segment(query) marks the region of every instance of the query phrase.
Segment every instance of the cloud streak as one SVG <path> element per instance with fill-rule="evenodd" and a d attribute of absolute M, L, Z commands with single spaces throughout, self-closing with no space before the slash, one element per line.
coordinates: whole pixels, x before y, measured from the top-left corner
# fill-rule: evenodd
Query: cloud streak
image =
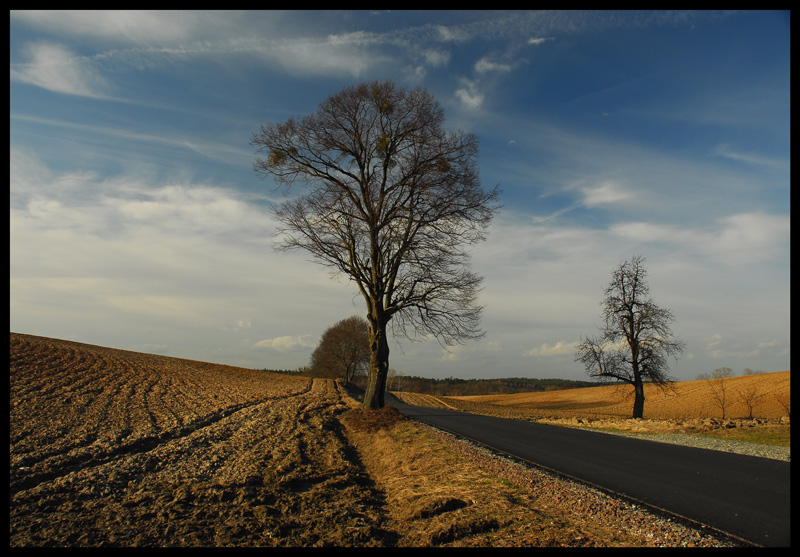
<path fill-rule="evenodd" d="M 61 45 L 50 42 L 29 43 L 26 48 L 27 61 L 23 63 L 12 64 L 11 71 L 11 80 L 37 86 L 54 92 L 78 96 L 96 97 L 100 98 L 104 96 L 109 86 L 97 71 L 91 61 L 84 57 L 80 57 Z"/>

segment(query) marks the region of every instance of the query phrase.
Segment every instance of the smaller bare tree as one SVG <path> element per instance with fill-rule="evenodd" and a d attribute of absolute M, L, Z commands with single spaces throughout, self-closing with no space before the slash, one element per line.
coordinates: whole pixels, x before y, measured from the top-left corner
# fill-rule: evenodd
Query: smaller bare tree
<path fill-rule="evenodd" d="M 786 417 L 790 417 L 790 396 L 774 394 L 774 397 L 784 410 L 786 414 Z"/>
<path fill-rule="evenodd" d="M 746 387 L 745 387 L 737 393 L 739 398 L 748 410 L 748 419 L 752 419 L 754 416 L 754 410 L 756 405 L 763 395 L 760 392 L 759 384 L 754 383 Z"/>
<path fill-rule="evenodd" d="M 672 381 L 668 374 L 667 356 L 676 358 L 685 348 L 685 343 L 673 338 L 670 323 L 675 319 L 670 311 L 656 305 L 650 297 L 643 257 L 635 255 L 631 260 L 620 264 L 612 273 L 612 280 L 605 289 L 604 310 L 603 314 L 605 323 L 599 338 L 585 338 L 579 344 L 575 359 L 584 365 L 588 374 L 601 380 L 628 383 L 634 390 L 633 418 L 642 418 L 645 398 L 644 386 L 647 381 L 663 389 L 668 388 Z"/>
<path fill-rule="evenodd" d="M 727 388 L 726 379 L 732 377 L 733 375 L 731 368 L 724 367 L 714 370 L 709 383 L 714 398 L 721 410 L 723 421 L 725 418 L 727 399 Z"/>
<path fill-rule="evenodd" d="M 370 353 L 368 333 L 368 324 L 365 319 L 358 316 L 353 316 L 338 322 L 326 330 L 323 334 L 319 346 L 312 352 L 310 367 L 313 375 L 333 378 L 342 377 L 346 383 L 351 382 L 354 376 L 359 373 L 366 373 L 370 359 Z"/>

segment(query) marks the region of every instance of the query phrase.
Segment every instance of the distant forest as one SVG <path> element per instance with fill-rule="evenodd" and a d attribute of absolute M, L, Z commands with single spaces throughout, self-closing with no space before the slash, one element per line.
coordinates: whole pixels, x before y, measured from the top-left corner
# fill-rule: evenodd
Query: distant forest
<path fill-rule="evenodd" d="M 395 375 L 387 378 L 387 391 L 401 391 L 442 396 L 460 396 L 502 394 L 511 394 L 525 392 L 538 392 L 598 386 L 598 382 L 552 378 L 548 379 L 526 378 L 464 379 L 450 377 L 443 379 L 437 379 L 414 376 Z M 292 370 L 271 370 L 265 368 L 259 371 L 291 375 L 299 375 L 310 376 L 308 368 L 304 368 Z M 351 384 L 361 390 L 365 389 L 367 381 L 366 375 L 357 375 Z"/>
<path fill-rule="evenodd" d="M 387 378 L 387 391 L 402 391 L 443 396 L 460 396 L 498 394 L 511 394 L 523 392 L 539 392 L 566 389 L 598 386 L 597 382 L 560 379 L 514 378 L 482 379 L 462 379 L 450 377 L 443 379 L 438 379 L 399 375 Z M 357 376 L 354 381 L 355 385 L 362 389 L 366 386 L 366 376 Z"/>

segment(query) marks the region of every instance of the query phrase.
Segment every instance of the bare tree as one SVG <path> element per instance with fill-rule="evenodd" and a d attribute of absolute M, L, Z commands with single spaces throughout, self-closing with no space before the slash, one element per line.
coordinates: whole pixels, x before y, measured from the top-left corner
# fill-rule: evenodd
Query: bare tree
<path fill-rule="evenodd" d="M 712 374 L 709 385 L 712 391 L 712 394 L 714 398 L 721 410 L 723 421 L 725 418 L 727 401 L 727 385 L 726 380 L 733 376 L 732 369 L 727 367 L 717 368 Z"/>
<path fill-rule="evenodd" d="M 389 354 L 387 327 L 390 323 L 392 332 L 411 338 L 432 335 L 447 346 L 484 336 L 479 327 L 481 308 L 475 303 L 482 278 L 469 271 L 469 246 L 483 240 L 497 207 L 498 187 L 485 192 L 480 183 L 477 163 L 478 139 L 472 134 L 443 130 L 444 114 L 437 101 L 424 89 L 405 90 L 386 80 L 349 87 L 323 101 L 315 113 L 281 123 L 262 125 L 251 141 L 267 158 L 255 160 L 254 169 L 260 177 L 273 177 L 288 188 L 299 181 L 308 186 L 304 193 L 276 207 L 275 216 L 281 224 L 279 249 L 302 249 L 311 253 L 316 261 L 355 282 L 366 303 L 371 357 L 364 407 L 375 409 L 383 406 Z"/>
<path fill-rule="evenodd" d="M 752 384 L 749 386 L 744 387 L 737 393 L 739 398 L 748 410 L 748 418 L 751 419 L 754 417 L 754 411 L 757 404 L 763 396 L 760 392 L 759 384 Z"/>
<path fill-rule="evenodd" d="M 348 384 L 358 372 L 366 373 L 370 359 L 368 328 L 367 322 L 361 316 L 353 316 L 338 322 L 327 329 L 323 334 L 319 344 L 312 354 L 310 367 L 314 375 L 334 378 L 342 377 Z"/>
<path fill-rule="evenodd" d="M 575 359 L 584 365 L 589 375 L 607 381 L 620 381 L 634 386 L 633 418 L 643 417 L 644 400 L 644 383 L 649 382 L 663 388 L 668 387 L 672 381 L 668 375 L 667 356 L 677 357 L 685 348 L 685 343 L 672 338 L 670 324 L 674 319 L 671 312 L 656 305 L 649 296 L 644 258 L 635 255 L 630 262 L 626 261 L 612 272 L 612 279 L 605 291 L 603 316 L 605 323 L 599 338 L 592 337 L 580 340 Z"/>
<path fill-rule="evenodd" d="M 786 417 L 790 417 L 790 395 L 783 395 L 773 394 L 774 397 L 784 410 L 786 414 Z"/>

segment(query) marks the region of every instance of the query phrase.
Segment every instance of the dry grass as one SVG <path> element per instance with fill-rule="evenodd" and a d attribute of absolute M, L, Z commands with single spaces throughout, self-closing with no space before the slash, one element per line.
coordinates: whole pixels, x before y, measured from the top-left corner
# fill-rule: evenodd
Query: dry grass
<path fill-rule="evenodd" d="M 393 410 L 369 412 L 354 409 L 342 416 L 350 441 L 357 449 L 364 465 L 384 496 L 389 520 L 386 526 L 398 534 L 398 547 L 444 546 L 519 547 L 633 546 L 648 545 L 648 541 L 630 533 L 572 515 L 569 510 L 546 498 L 538 497 L 528 488 L 521 487 L 499 477 L 496 472 L 469 463 L 449 446 L 434 438 L 428 431 L 412 421 L 403 418 Z"/>

